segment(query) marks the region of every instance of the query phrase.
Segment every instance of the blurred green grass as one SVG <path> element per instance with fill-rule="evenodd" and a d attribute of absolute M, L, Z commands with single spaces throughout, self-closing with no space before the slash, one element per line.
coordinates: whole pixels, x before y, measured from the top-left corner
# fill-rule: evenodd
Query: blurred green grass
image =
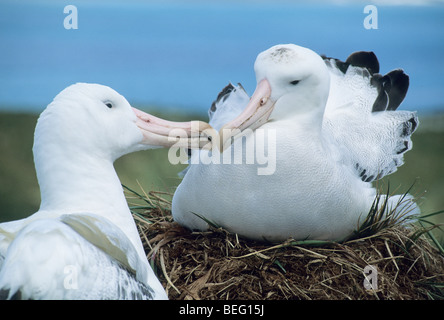
<path fill-rule="evenodd" d="M 0 222 L 26 217 L 39 209 L 40 197 L 32 156 L 33 133 L 38 116 L 30 114 L 0 113 Z M 422 196 L 420 205 L 421 211 L 425 214 L 444 210 L 444 114 L 428 116 L 420 116 L 421 124 L 413 136 L 413 149 L 405 155 L 405 164 L 395 173 L 385 178 L 377 185 L 384 190 L 390 183 L 390 190 L 399 193 L 403 193 L 414 183 L 412 194 Z M 135 190 L 160 191 L 174 192 L 175 187 L 180 183 L 177 173 L 184 169 L 186 165 L 172 165 L 167 161 L 167 149 L 155 149 L 127 155 L 116 161 L 115 166 L 122 183 Z M 176 112 L 169 114 L 161 113 L 148 109 L 153 114 L 170 119 L 179 121 L 195 119 L 206 120 L 206 115 L 202 114 L 186 115 Z M 435 223 L 444 223 L 444 213 L 435 217 Z M 439 235 L 442 243 L 444 237 Z"/>

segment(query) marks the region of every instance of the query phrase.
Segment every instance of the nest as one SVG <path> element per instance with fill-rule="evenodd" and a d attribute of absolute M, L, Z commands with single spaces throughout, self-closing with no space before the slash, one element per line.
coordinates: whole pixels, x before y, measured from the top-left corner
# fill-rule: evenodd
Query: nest
<path fill-rule="evenodd" d="M 351 300 L 370 299 L 374 300 L 425 299 L 444 299 L 444 255 L 427 238 L 429 228 L 414 226 L 405 227 L 399 223 L 385 224 L 378 231 L 362 233 L 355 237 L 342 243 L 319 241 L 296 241 L 291 239 L 279 244 L 271 244 L 243 239 L 220 228 L 214 228 L 206 232 L 190 232 L 173 221 L 170 210 L 170 202 L 157 193 L 141 196 L 146 205 L 133 207 L 133 211 L 148 258 L 167 292 L 170 299 L 201 300 L 286 300 L 293 299 L 316 300 L 320 299 Z"/>

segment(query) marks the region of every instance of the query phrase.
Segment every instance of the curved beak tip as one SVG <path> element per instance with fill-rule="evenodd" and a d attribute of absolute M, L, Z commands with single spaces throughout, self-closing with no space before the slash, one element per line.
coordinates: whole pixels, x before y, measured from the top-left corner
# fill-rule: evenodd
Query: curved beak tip
<path fill-rule="evenodd" d="M 243 111 L 238 117 L 224 125 L 219 132 L 221 138 L 220 141 L 222 147 L 224 151 L 237 136 L 243 131 L 247 129 L 254 130 L 263 124 L 266 123 L 274 108 L 275 102 L 271 98 L 271 87 L 267 79 L 262 79 L 257 85 L 256 89 L 247 105 Z"/>

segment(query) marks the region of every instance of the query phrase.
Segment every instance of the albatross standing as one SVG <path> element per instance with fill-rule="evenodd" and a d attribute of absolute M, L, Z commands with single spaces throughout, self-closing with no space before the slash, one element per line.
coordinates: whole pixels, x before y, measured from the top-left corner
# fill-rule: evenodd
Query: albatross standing
<path fill-rule="evenodd" d="M 227 86 L 220 94 L 210 110 L 210 123 L 215 130 L 244 128 L 258 112 L 257 101 L 261 101 L 262 114 L 271 114 L 268 121 L 259 128 L 264 132 L 275 133 L 276 141 L 264 139 L 258 128 L 251 134 L 235 140 L 228 151 L 241 150 L 243 160 L 248 156 L 248 149 L 238 145 L 260 142 L 269 152 L 275 152 L 276 170 L 268 175 L 258 174 L 259 162 L 248 164 L 209 163 L 198 160 L 209 157 L 224 159 L 222 154 L 214 156 L 217 151 L 194 151 L 187 171 L 173 198 L 172 214 L 176 221 L 191 229 L 206 230 L 211 222 L 241 236 L 258 240 L 281 241 L 291 237 L 296 239 L 342 240 L 353 232 L 366 217 L 375 199 L 376 191 L 370 183 L 395 171 L 403 162 L 403 154 L 412 148 L 410 137 L 418 125 L 416 112 L 396 111 L 408 90 L 409 78 L 402 70 L 395 70 L 384 76 L 379 74 L 379 63 L 373 52 L 358 52 L 351 55 L 346 62 L 320 56 L 307 48 L 289 44 L 275 46 L 259 54 L 255 63 L 257 87 L 250 100 L 241 86 Z M 419 211 L 411 197 L 393 196 L 388 199 L 388 206 L 393 208 L 403 199 L 403 207 L 410 207 L 413 214 Z M 229 134 L 221 140 L 229 139 Z"/>
<path fill-rule="evenodd" d="M 113 166 L 114 160 L 127 153 L 162 146 L 169 146 L 178 142 L 168 138 L 168 132 L 174 128 L 179 128 L 190 134 L 191 123 L 176 123 L 160 119 L 131 107 L 124 97 L 108 87 L 96 84 L 78 83 L 67 88 L 57 95 L 41 115 L 36 126 L 33 151 L 37 176 L 41 192 L 41 205 L 39 211 L 25 219 L 0 224 L 0 298 L 43 299 L 167 299 L 167 295 L 148 263 L 136 226 L 129 209 L 118 177 Z M 194 139 L 199 139 L 199 135 L 194 134 Z"/>

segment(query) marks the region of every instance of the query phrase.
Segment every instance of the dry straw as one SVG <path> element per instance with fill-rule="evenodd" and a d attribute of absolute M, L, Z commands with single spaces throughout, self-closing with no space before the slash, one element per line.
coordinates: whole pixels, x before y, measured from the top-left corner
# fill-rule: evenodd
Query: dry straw
<path fill-rule="evenodd" d="M 430 230 L 439 226 L 431 224 L 423 216 L 418 223 L 406 225 L 408 219 L 402 214 L 394 215 L 387 207 L 377 211 L 377 202 L 384 198 L 378 196 L 368 218 L 350 239 L 340 243 L 320 241 L 295 241 L 291 239 L 279 244 L 270 244 L 243 239 L 220 228 L 213 228 L 207 232 L 190 232 L 173 221 L 170 210 L 170 195 L 158 192 L 140 193 L 125 187 L 128 192 L 127 197 L 137 223 L 148 258 L 171 299 L 261 299 L 351 299 L 444 299 L 444 252 Z M 369 280 L 368 266 L 374 266 L 377 272 L 375 280 Z"/>

